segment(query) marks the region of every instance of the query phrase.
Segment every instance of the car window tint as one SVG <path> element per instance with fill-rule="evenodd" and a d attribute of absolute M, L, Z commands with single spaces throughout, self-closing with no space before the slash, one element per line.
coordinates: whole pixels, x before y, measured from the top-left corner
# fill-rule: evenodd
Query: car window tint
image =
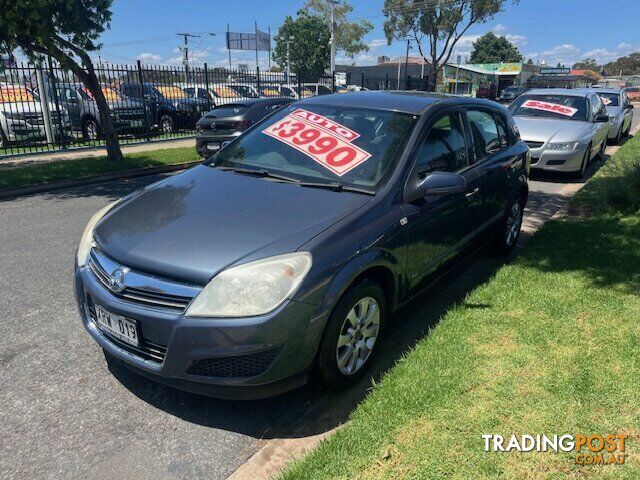
<path fill-rule="evenodd" d="M 458 114 L 448 114 L 441 118 L 433 125 L 424 141 L 417 151 L 416 160 L 416 168 L 419 173 L 426 174 L 436 171 L 456 172 L 468 165 L 468 152 L 465 140 L 464 131 Z"/>
<path fill-rule="evenodd" d="M 476 155 L 476 162 L 481 162 L 493 154 L 501 150 L 501 146 L 496 123 L 493 116 L 487 112 L 474 110 L 466 111 L 474 144 Z"/>
<path fill-rule="evenodd" d="M 507 125 L 505 120 L 502 115 L 496 113 L 495 116 L 499 137 L 500 144 L 500 148 L 503 149 L 507 148 L 509 145 L 509 140 L 507 130 Z"/>

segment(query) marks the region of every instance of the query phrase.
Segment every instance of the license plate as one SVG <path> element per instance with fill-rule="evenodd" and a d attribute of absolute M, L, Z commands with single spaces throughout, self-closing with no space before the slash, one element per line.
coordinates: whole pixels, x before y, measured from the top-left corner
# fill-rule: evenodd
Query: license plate
<path fill-rule="evenodd" d="M 124 342 L 134 346 L 139 346 L 139 338 L 136 323 L 122 316 L 113 313 L 106 310 L 102 307 L 94 303 L 95 308 L 97 325 L 102 330 Z"/>
<path fill-rule="evenodd" d="M 220 148 L 220 143 L 210 143 L 208 144 L 207 145 L 207 149 L 210 150 L 219 150 Z"/>
<path fill-rule="evenodd" d="M 143 126 L 143 121 L 141 120 L 133 120 L 135 121 L 131 121 L 130 126 L 133 128 L 138 128 Z"/>

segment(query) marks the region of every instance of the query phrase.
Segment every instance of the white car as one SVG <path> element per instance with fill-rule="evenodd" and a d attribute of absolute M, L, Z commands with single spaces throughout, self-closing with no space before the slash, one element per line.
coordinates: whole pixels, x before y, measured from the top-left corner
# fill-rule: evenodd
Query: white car
<path fill-rule="evenodd" d="M 207 91 L 206 85 L 198 85 L 180 86 L 189 98 L 196 98 L 208 101 L 212 108 L 221 105 L 238 101 L 246 100 L 248 98 L 240 94 L 228 85 L 222 85 L 218 84 L 214 85 L 210 85 Z"/>
<path fill-rule="evenodd" d="M 17 145 L 39 141 L 46 140 L 46 134 L 44 118 L 40 101 L 27 87 L 4 84 L 0 84 L 0 148 L 7 148 L 13 144 Z M 60 133 L 60 126 L 63 131 L 70 128 L 69 116 L 66 110 L 62 109 L 60 111 L 62 118 L 58 120 L 58 115 L 55 105 L 49 103 L 53 132 L 57 137 Z"/>
<path fill-rule="evenodd" d="M 615 88 L 594 88 L 594 90 L 600 97 L 604 105 L 609 116 L 609 133 L 608 138 L 618 144 L 620 144 L 623 138 L 628 135 L 631 128 L 633 113 L 633 106 L 629 100 L 624 90 Z"/>

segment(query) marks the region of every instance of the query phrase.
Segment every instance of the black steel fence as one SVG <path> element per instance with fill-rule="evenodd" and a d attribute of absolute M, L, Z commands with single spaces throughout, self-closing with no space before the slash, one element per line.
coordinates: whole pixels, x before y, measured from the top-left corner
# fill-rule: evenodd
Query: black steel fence
<path fill-rule="evenodd" d="M 412 90 L 427 91 L 428 87 L 428 78 L 413 77 L 410 75 L 392 75 L 386 74 L 383 76 L 377 75 L 377 76 L 365 74 L 365 71 L 358 74 L 346 73 L 346 81 L 347 85 L 358 87 L 370 90 Z"/>
<path fill-rule="evenodd" d="M 191 68 L 138 64 L 132 65 L 98 64 L 94 66 L 109 106 L 110 115 L 122 144 L 160 139 L 177 138 L 195 135 L 195 123 L 202 115 L 216 106 L 261 97 L 283 97 L 300 98 L 331 93 L 335 90 L 335 78 L 331 76 L 311 79 L 279 72 L 249 71 L 204 66 Z M 101 146 L 101 122 L 96 103 L 91 93 L 71 72 L 48 60 L 38 65 L 18 64 L 0 70 L 0 157 L 28 153 L 49 152 L 73 148 Z"/>

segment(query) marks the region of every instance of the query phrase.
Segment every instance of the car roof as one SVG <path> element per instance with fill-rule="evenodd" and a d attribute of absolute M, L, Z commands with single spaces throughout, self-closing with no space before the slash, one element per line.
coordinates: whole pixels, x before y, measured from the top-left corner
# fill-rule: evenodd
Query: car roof
<path fill-rule="evenodd" d="M 591 88 L 591 90 L 596 92 L 603 93 L 619 94 L 620 93 L 622 89 L 609 87 L 598 87 L 596 88 Z"/>
<path fill-rule="evenodd" d="M 525 95 L 546 95 L 550 94 L 581 97 L 586 97 L 590 93 L 595 91 L 592 89 L 577 89 L 555 88 L 539 88 L 537 89 L 532 89 L 526 92 Z"/>
<path fill-rule="evenodd" d="M 339 94 L 333 94 L 310 97 L 296 102 L 301 105 L 330 105 L 393 111 L 411 114 L 420 114 L 428 107 L 439 102 L 453 100 L 457 103 L 498 107 L 498 104 L 486 100 L 443 94 L 414 91 L 361 91 Z"/>
<path fill-rule="evenodd" d="M 270 98 L 261 98 L 239 99 L 238 101 L 234 101 L 222 104 L 216 107 L 224 108 L 225 107 L 234 105 L 239 106 L 245 106 L 250 107 L 259 104 L 263 104 L 280 103 L 285 101 L 290 102 L 294 101 L 294 99 L 285 97 L 272 97 Z"/>

